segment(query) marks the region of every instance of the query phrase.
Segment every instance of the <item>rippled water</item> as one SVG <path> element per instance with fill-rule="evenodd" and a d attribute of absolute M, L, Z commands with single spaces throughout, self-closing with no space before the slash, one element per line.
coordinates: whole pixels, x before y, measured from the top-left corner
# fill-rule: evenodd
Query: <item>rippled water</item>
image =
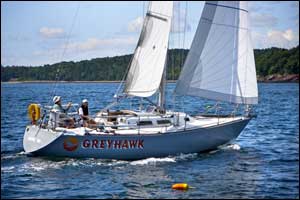
<path fill-rule="evenodd" d="M 53 91 L 53 84 L 7 84 L 1 83 L 1 198 L 299 198 L 299 84 L 259 84 L 259 104 L 254 107 L 257 117 L 251 120 L 240 136 L 233 143 L 208 153 L 196 154 L 185 154 L 163 158 L 151 158 L 134 161 L 124 161 L 92 159 L 51 158 L 29 157 L 24 154 L 22 144 L 23 135 L 26 124 L 29 123 L 27 116 L 27 106 L 31 103 L 36 102 L 47 104 Z M 96 83 L 59 83 L 56 88 L 56 94 L 63 97 L 64 102 L 72 100 L 75 104 L 85 97 L 90 101 L 90 111 L 94 113 L 111 102 L 111 98 L 116 90 L 118 84 Z M 170 96 L 175 84 L 168 84 L 168 107 L 177 110 L 183 110 L 191 114 L 203 111 L 206 105 L 212 105 L 214 102 L 193 98 L 175 99 Z M 178 182 L 185 182 L 194 187 L 184 192 L 171 190 L 171 185 Z M 229 110 L 230 105 L 222 104 L 223 111 Z M 136 107 L 137 105 L 126 102 L 122 107 L 129 106 Z"/>

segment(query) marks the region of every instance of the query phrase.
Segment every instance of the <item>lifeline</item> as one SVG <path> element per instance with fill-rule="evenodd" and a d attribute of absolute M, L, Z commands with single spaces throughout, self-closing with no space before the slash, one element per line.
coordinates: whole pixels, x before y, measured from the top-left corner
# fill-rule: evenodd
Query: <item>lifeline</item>
<path fill-rule="evenodd" d="M 95 139 L 91 140 L 85 139 L 87 140 L 83 140 L 82 144 L 82 148 L 104 149 L 143 149 L 144 147 L 144 143 L 143 145 L 144 140 L 101 140 Z"/>

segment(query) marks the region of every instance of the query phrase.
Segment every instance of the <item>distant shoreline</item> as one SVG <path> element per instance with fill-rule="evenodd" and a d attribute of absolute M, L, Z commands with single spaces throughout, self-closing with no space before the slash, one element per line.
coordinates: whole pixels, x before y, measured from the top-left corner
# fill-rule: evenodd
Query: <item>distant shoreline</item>
<path fill-rule="evenodd" d="M 299 83 L 299 74 L 289 74 L 285 75 L 275 74 L 270 74 L 272 75 L 262 76 L 258 76 L 257 79 L 258 82 L 267 83 Z"/>
<path fill-rule="evenodd" d="M 260 83 L 299 83 L 299 74 L 289 74 L 285 75 L 275 74 L 270 74 L 272 75 L 262 76 L 257 75 L 257 81 Z M 11 79 L 10 81 L 6 81 L 2 82 L 1 80 L 1 83 L 55 83 L 56 81 L 48 80 L 38 80 L 24 81 L 20 81 L 16 79 Z M 119 83 L 122 81 L 116 80 L 118 81 L 101 80 L 103 81 L 57 81 L 58 83 Z M 178 80 L 167 80 L 168 83 L 174 83 Z"/>
<path fill-rule="evenodd" d="M 122 81 L 58 81 L 56 82 L 61 83 L 119 83 Z M 0 83 L 55 83 L 56 81 L 42 80 L 37 80 L 39 81 L 3 81 Z M 175 81 L 173 80 L 169 80 L 166 82 L 176 82 L 176 79 Z"/>
<path fill-rule="evenodd" d="M 59 83 L 119 83 L 122 81 L 57 81 Z M 45 81 L 39 80 L 41 81 L 11 81 L 1 82 L 1 84 L 4 83 L 12 84 L 29 83 L 55 83 L 56 81 Z M 293 80 L 289 81 L 285 80 L 259 80 L 256 82 L 261 83 L 299 83 L 299 80 Z M 176 80 L 169 80 L 166 82 L 171 83 L 176 83 Z"/>
<path fill-rule="evenodd" d="M 120 81 L 57 81 L 59 83 L 118 83 L 122 81 Z M 42 80 L 38 80 L 36 81 L 12 81 L 0 82 L 3 83 L 55 83 L 56 81 Z"/>

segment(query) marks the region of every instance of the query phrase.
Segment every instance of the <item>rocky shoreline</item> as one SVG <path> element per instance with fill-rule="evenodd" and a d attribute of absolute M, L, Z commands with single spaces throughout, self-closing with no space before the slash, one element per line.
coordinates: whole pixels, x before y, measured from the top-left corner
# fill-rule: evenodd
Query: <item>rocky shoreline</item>
<path fill-rule="evenodd" d="M 262 76 L 257 76 L 257 80 L 258 82 L 269 83 L 299 83 L 299 74 L 291 74 L 287 75 L 273 74 L 274 75 Z M 4 83 L 52 83 L 56 81 L 45 80 L 41 80 L 23 81 L 19 81 L 14 79 Z M 118 83 L 121 81 L 59 81 L 57 82 L 64 83 Z M 169 80 L 166 82 L 176 82 L 176 80 Z"/>
<path fill-rule="evenodd" d="M 273 75 L 264 76 L 266 77 L 261 76 L 257 76 L 257 81 L 260 82 L 265 82 L 269 83 L 267 82 L 276 83 L 274 82 L 281 83 L 291 82 L 294 83 L 299 83 L 299 74 L 279 75 L 281 74 L 271 74 Z"/>

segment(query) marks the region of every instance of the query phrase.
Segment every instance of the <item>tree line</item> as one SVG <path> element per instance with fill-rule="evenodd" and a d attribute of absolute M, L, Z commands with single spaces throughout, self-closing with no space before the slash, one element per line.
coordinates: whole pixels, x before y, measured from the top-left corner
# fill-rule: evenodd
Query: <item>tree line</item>
<path fill-rule="evenodd" d="M 1 81 L 21 81 L 48 80 L 52 81 L 56 80 L 61 81 L 115 81 L 122 80 L 132 56 L 132 54 L 120 56 L 99 58 L 98 58 L 76 62 L 71 61 L 69 62 L 62 62 L 50 65 L 38 66 L 33 67 L 27 66 L 1 66 Z M 254 50 L 257 75 L 260 76 L 265 76 L 273 74 L 279 74 L 283 75 L 292 74 L 299 74 L 299 46 L 290 49 L 276 48 L 260 49 Z M 168 58 L 167 79 L 170 80 L 174 80 L 178 79 L 183 64 L 189 50 L 179 49 L 171 49 L 168 53 Z"/>

